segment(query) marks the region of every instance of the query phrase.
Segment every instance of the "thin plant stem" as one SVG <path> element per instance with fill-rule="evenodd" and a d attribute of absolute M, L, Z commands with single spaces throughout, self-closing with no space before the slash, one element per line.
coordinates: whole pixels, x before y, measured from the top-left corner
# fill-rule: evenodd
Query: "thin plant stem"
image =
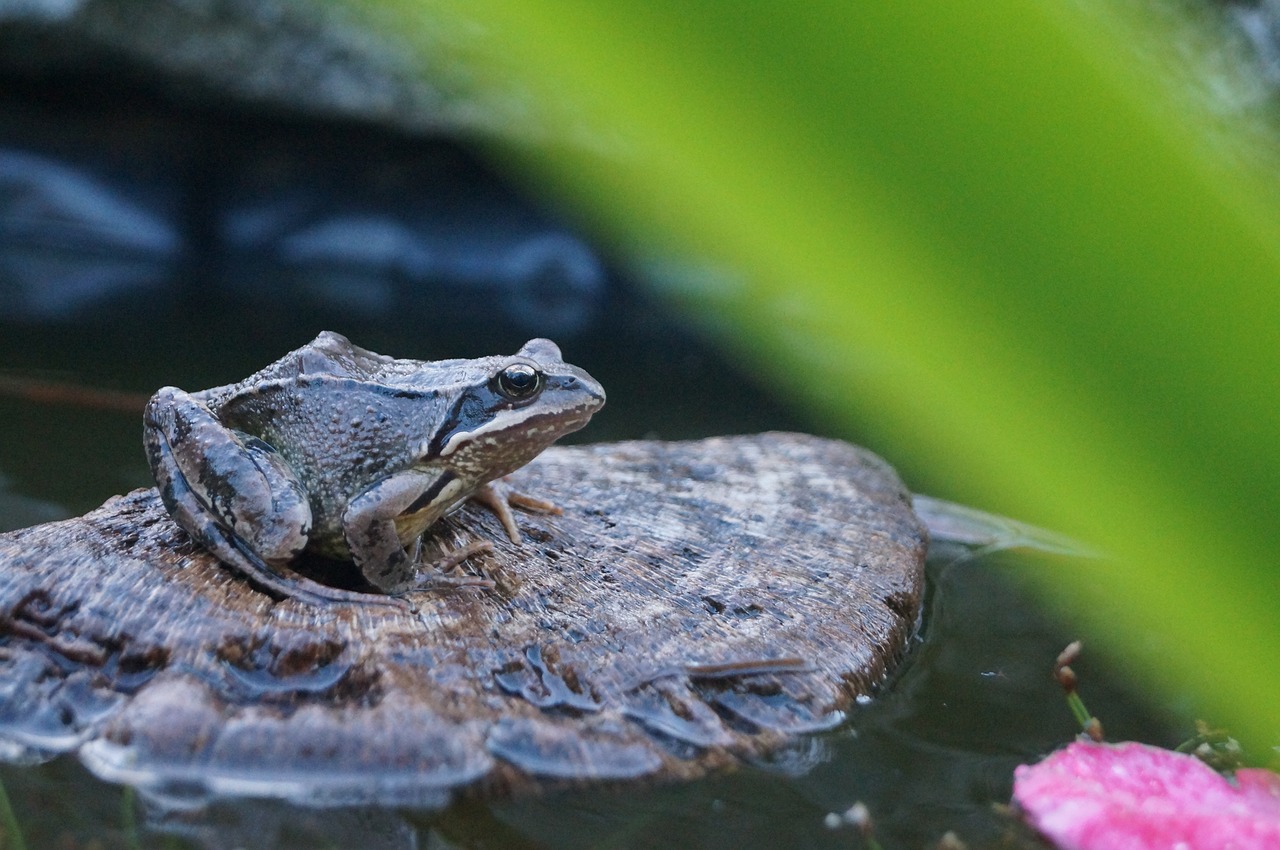
<path fill-rule="evenodd" d="M 5 850 L 26 850 L 26 846 L 15 814 L 2 781 L 0 781 L 0 824 L 4 831 L 0 845 Z"/>
<path fill-rule="evenodd" d="M 136 794 L 132 786 L 125 786 L 121 798 L 121 807 L 120 814 L 121 826 L 126 847 L 130 850 L 141 850 L 142 846 L 137 821 L 135 804 Z"/>
<path fill-rule="evenodd" d="M 1075 718 L 1083 730 L 1087 730 L 1093 717 L 1085 705 L 1079 694 L 1073 691 L 1066 695 L 1067 703 Z"/>

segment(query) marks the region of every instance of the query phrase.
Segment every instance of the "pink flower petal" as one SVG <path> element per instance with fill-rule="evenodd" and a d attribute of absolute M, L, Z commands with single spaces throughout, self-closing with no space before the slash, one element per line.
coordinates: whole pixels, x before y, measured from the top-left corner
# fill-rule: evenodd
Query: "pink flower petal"
<path fill-rule="evenodd" d="M 1193 757 L 1136 743 L 1111 745 L 1076 742 L 1036 764 L 1016 768 L 1013 797 L 1030 823 L 1062 850 L 1277 850 L 1280 846 L 1280 776 L 1263 769 L 1238 770 L 1235 785 Z"/>

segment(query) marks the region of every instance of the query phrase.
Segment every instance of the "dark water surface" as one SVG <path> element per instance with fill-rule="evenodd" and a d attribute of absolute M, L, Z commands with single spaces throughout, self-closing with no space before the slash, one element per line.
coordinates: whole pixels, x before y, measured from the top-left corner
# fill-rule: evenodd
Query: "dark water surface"
<path fill-rule="evenodd" d="M 1 96 L 0 131 L 0 529 L 86 512 L 114 494 L 150 484 L 141 441 L 141 404 L 152 391 L 166 383 L 193 390 L 238 380 L 328 328 L 382 354 L 428 359 L 512 352 L 530 336 L 549 335 L 608 388 L 609 405 L 573 442 L 652 437 L 677 439 L 772 429 L 813 430 L 817 427 L 703 342 L 554 212 L 508 188 L 477 161 L 451 144 L 388 138 L 360 128 L 323 128 L 292 121 L 258 122 L 147 106 L 103 119 L 78 106 L 79 121 L 69 123 L 39 97 Z M 1034 570 L 1071 571 L 1072 561 L 1005 554 L 953 565 L 934 557 L 923 628 L 905 665 L 877 699 L 856 708 L 842 728 L 798 741 L 766 763 L 684 785 L 595 788 L 506 801 L 463 801 L 442 812 L 304 809 L 263 801 L 220 801 L 189 811 L 154 812 L 116 787 L 97 782 L 72 758 L 0 771 L 28 847 L 582 847 L 863 847 L 854 830 L 825 823 L 860 800 L 870 808 L 884 847 L 925 848 L 950 829 L 972 846 L 1010 846 L 1008 818 L 992 807 L 1009 800 L 1013 768 L 1069 741 L 1076 729 L 1049 672 L 1056 653 L 1079 633 L 1046 617 L 1023 591 L 1017 577 Z M 1149 706 L 1097 657 L 1077 665 L 1088 706 L 1104 720 L 1109 737 L 1172 745 L 1190 732 L 1189 718 Z M 78 390 L 47 391 L 66 384 L 118 394 L 103 397 Z"/>

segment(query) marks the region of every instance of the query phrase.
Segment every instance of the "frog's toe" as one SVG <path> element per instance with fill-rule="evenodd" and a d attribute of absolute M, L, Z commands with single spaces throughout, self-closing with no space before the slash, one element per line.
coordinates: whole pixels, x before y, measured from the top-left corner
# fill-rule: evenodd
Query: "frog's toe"
<path fill-rule="evenodd" d="M 517 524 L 512 507 L 535 513 L 548 514 L 561 514 L 561 510 L 557 505 L 513 490 L 500 479 L 481 486 L 470 498 L 487 508 L 498 518 L 511 541 L 518 545 L 522 543 L 522 537 Z"/>
<path fill-rule="evenodd" d="M 518 545 L 522 544 L 522 537 L 510 506 L 508 488 L 494 481 L 481 486 L 470 496 L 471 500 L 481 504 L 489 510 L 498 518 L 512 543 Z"/>

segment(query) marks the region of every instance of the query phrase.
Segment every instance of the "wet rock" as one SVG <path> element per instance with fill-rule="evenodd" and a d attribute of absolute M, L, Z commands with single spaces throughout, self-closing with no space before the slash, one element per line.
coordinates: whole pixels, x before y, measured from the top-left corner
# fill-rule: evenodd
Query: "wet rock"
<path fill-rule="evenodd" d="M 413 595 L 411 609 L 374 596 L 368 603 L 313 605 L 268 597 L 192 545 L 164 512 L 153 489 L 114 498 L 87 516 L 0 535 L 0 737 L 29 753 L 74 751 L 99 776 L 136 785 L 156 797 L 273 796 L 311 803 L 444 804 L 455 792 L 492 793 L 573 782 L 687 778 L 767 755 L 798 735 L 835 726 L 856 697 L 873 692 L 906 649 L 919 617 L 926 534 L 894 472 L 878 458 L 844 443 L 799 435 L 774 433 L 682 443 L 638 442 L 552 449 L 510 478 L 516 489 L 557 500 L 563 516 L 520 514 L 524 545 L 506 542 L 495 517 L 465 507 L 426 542 L 427 557 L 482 535 L 497 548 L 469 564 L 497 584 Z"/>

